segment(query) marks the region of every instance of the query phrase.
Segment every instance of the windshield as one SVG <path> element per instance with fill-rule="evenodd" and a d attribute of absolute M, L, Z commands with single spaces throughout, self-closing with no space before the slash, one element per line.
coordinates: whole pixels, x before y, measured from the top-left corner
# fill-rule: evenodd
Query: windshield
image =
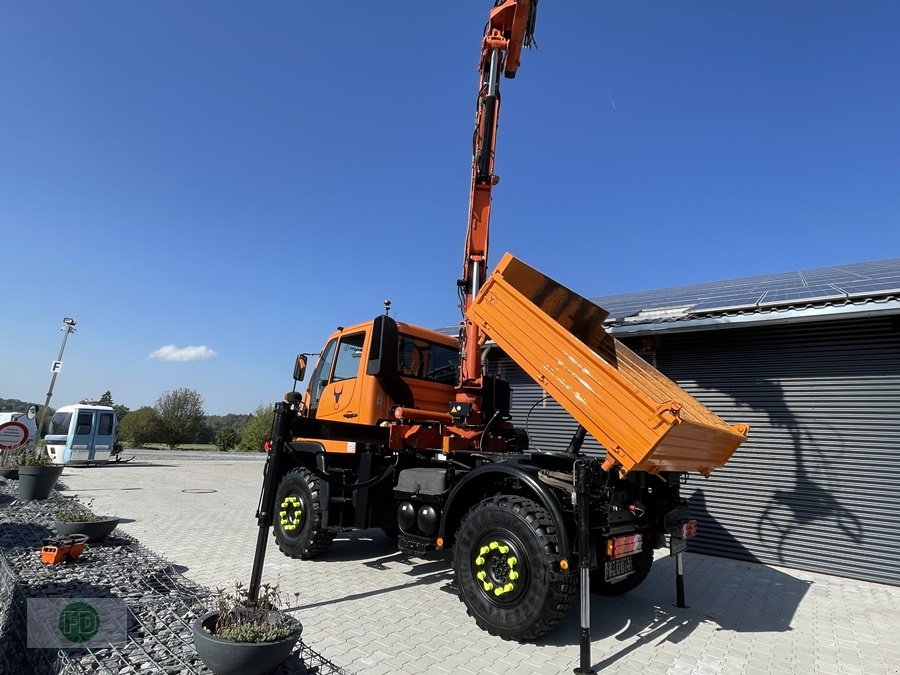
<path fill-rule="evenodd" d="M 56 412 L 51 419 L 47 434 L 52 435 L 68 435 L 69 428 L 71 421 L 72 413 L 66 412 Z"/>

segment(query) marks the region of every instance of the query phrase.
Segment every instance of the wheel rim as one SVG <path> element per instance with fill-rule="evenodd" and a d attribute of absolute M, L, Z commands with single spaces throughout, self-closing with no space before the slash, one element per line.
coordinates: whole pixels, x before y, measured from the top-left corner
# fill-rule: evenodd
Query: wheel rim
<path fill-rule="evenodd" d="M 279 518 L 280 528 L 285 535 L 290 538 L 295 538 L 301 534 L 305 520 L 306 514 L 306 509 L 304 504 L 302 498 L 295 495 L 286 495 L 282 501 L 279 508 Z"/>
<path fill-rule="evenodd" d="M 503 606 L 513 605 L 524 596 L 530 577 L 527 559 L 523 554 L 524 548 L 521 542 L 509 532 L 500 530 L 490 532 L 479 538 L 472 555 L 472 573 L 475 584 L 481 594 L 492 604 Z"/>

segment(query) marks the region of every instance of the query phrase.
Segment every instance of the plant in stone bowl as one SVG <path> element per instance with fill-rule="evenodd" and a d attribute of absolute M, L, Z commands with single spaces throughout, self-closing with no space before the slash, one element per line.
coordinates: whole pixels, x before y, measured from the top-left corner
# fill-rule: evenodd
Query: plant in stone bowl
<path fill-rule="evenodd" d="M 76 534 L 87 535 L 87 543 L 95 543 L 104 539 L 113 531 L 118 524 L 120 519 L 113 516 L 102 516 L 94 514 L 91 509 L 92 500 L 86 506 L 78 502 L 76 496 L 69 499 L 64 506 L 55 513 L 54 529 L 61 535 L 72 535 Z"/>
<path fill-rule="evenodd" d="M 302 624 L 278 608 L 282 603 L 278 586 L 262 585 L 257 599 L 252 599 L 247 590 L 238 582 L 231 593 L 218 588 L 215 598 L 215 609 L 199 617 L 192 626 L 196 651 L 207 668 L 217 675 L 257 675 L 273 668 L 284 661 L 291 653 L 302 633 Z"/>
<path fill-rule="evenodd" d="M 43 500 L 49 496 L 63 470 L 63 466 L 54 464 L 42 446 L 31 448 L 21 448 L 14 456 L 18 467 L 19 483 L 19 499 L 24 500 Z"/>
<path fill-rule="evenodd" d="M 14 480 L 18 480 L 18 468 L 21 457 L 25 450 L 25 445 L 17 445 L 0 449 L 0 477 Z"/>

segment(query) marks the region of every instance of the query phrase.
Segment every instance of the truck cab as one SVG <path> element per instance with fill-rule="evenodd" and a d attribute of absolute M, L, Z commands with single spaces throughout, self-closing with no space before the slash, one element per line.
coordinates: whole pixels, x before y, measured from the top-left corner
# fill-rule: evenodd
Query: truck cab
<path fill-rule="evenodd" d="M 338 330 L 329 337 L 312 372 L 303 402 L 307 417 L 322 420 L 377 426 L 392 419 L 392 410 L 398 406 L 447 411 L 454 398 L 459 366 L 459 344 L 456 338 L 431 330 L 395 321 L 386 315 L 374 320 Z M 325 451 L 331 453 L 354 453 L 357 443 L 350 441 L 321 440 Z"/>

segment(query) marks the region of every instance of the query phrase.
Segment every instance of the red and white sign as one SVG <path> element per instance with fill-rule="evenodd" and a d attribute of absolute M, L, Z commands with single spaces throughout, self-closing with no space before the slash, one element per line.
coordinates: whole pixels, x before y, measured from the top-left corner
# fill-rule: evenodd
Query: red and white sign
<path fill-rule="evenodd" d="M 23 423 L 12 421 L 0 425 L 0 450 L 4 450 L 20 446 L 26 444 L 29 439 L 29 430 Z"/>

